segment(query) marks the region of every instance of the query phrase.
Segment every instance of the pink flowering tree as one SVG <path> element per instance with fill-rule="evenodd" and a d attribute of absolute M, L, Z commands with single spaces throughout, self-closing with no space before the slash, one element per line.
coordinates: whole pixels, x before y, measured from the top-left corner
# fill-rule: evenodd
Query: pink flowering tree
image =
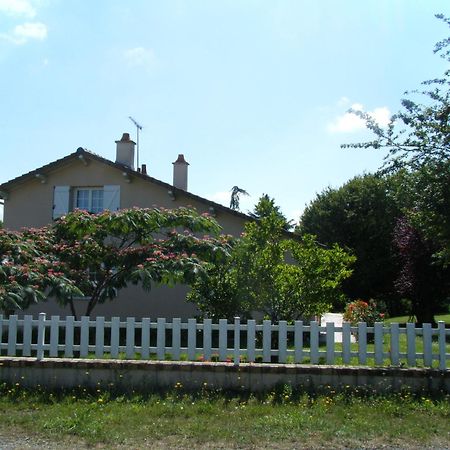
<path fill-rule="evenodd" d="M 84 211 L 76 211 L 62 218 L 54 224 L 52 231 L 54 235 L 53 253 L 56 259 L 64 265 L 67 277 L 74 282 L 88 299 L 85 314 L 90 315 L 97 304 L 114 299 L 118 291 L 130 284 L 140 284 L 149 291 L 155 284 L 191 283 L 205 272 L 205 268 L 211 263 L 216 263 L 227 255 L 229 244 L 228 236 L 212 237 L 208 235 L 218 236 L 220 227 L 214 219 L 206 214 L 199 214 L 194 210 L 187 208 L 180 208 L 172 210 L 159 208 L 147 209 L 133 208 L 112 213 L 108 211 L 95 215 Z M 73 296 L 59 298 L 64 304 L 68 304 L 74 316 Z"/>
<path fill-rule="evenodd" d="M 81 291 L 77 288 L 75 283 L 66 276 L 67 267 L 49 251 L 53 244 L 53 233 L 47 228 L 40 229 L 30 229 L 19 232 L 9 232 L 0 228 L 0 311 L 8 315 L 15 310 L 27 308 L 31 304 L 44 300 L 49 296 L 53 296 L 62 302 L 67 301 L 75 295 L 81 295 Z"/>

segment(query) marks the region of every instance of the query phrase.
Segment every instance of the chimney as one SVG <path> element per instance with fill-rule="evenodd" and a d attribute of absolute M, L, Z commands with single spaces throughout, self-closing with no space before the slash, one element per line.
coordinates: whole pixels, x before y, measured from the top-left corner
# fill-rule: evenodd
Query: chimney
<path fill-rule="evenodd" d="M 115 141 L 117 145 L 116 150 L 116 163 L 122 164 L 134 170 L 135 141 L 130 140 L 130 133 L 123 133 L 121 140 Z"/>
<path fill-rule="evenodd" d="M 147 169 L 146 164 L 142 164 L 141 168 L 141 172 L 142 174 L 147 175 Z"/>
<path fill-rule="evenodd" d="M 188 166 L 190 164 L 186 162 L 183 154 L 179 154 L 177 160 L 173 164 L 173 185 L 177 188 L 187 191 L 188 173 Z"/>

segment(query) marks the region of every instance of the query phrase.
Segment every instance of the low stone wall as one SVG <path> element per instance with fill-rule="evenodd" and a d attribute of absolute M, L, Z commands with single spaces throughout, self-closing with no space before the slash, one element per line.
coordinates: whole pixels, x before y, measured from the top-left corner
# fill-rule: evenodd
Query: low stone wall
<path fill-rule="evenodd" d="M 345 386 L 370 388 L 379 392 L 395 392 L 407 387 L 413 391 L 445 392 L 450 394 L 450 371 L 441 371 L 433 369 L 405 368 L 380 368 L 279 364 L 242 364 L 238 366 L 228 363 L 112 360 L 46 359 L 39 361 L 34 358 L 22 358 L 0 357 L 0 382 L 17 383 L 26 387 L 34 387 L 39 386 L 52 389 L 84 387 L 94 389 L 99 387 L 112 389 L 125 392 L 134 390 L 140 392 L 173 388 L 177 383 L 181 383 L 185 389 L 194 390 L 206 387 L 210 389 L 243 390 L 254 392 L 268 391 L 278 385 L 283 384 L 315 390 L 327 385 L 339 389 Z"/>

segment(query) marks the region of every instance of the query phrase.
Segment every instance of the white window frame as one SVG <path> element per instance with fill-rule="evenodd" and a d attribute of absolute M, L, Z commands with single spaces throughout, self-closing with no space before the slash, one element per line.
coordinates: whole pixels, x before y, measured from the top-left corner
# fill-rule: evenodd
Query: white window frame
<path fill-rule="evenodd" d="M 104 211 L 105 210 L 104 205 L 105 201 L 104 200 L 104 190 L 103 186 L 91 186 L 89 187 L 75 187 L 73 190 L 73 210 L 78 209 L 83 209 L 85 208 L 80 208 L 77 206 L 77 202 L 78 192 L 85 191 L 89 192 L 88 201 L 88 207 L 86 210 L 89 212 L 94 212 L 92 209 L 92 205 L 93 191 L 101 191 L 102 193 L 103 204 L 100 211 L 95 211 L 95 213 L 99 213 Z"/>

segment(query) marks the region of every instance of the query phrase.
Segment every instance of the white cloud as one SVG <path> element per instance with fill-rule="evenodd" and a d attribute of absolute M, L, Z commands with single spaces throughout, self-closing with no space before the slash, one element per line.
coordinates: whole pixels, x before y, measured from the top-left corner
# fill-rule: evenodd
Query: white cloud
<path fill-rule="evenodd" d="M 0 37 L 13 43 L 19 45 L 25 44 L 29 40 L 33 39 L 38 40 L 42 40 L 46 39 L 47 35 L 47 28 L 45 24 L 38 22 L 32 23 L 26 23 L 16 26 L 13 31 L 8 34 L 0 34 Z"/>
<path fill-rule="evenodd" d="M 147 49 L 143 47 L 134 47 L 136 48 L 129 49 L 124 52 L 124 56 L 127 62 L 131 66 L 152 66 L 156 64 L 157 60 L 155 53 L 152 49 Z"/>
<path fill-rule="evenodd" d="M 363 120 L 356 115 L 350 112 L 347 112 L 342 115 L 337 117 L 333 122 L 329 123 L 327 128 L 330 133 L 352 133 L 366 128 L 364 120 Z M 391 113 L 387 107 L 379 107 L 367 112 L 380 126 L 386 126 L 389 122 Z M 351 105 L 351 109 L 358 111 L 364 111 L 363 105 L 359 103 L 355 103 Z"/>
<path fill-rule="evenodd" d="M 33 18 L 36 14 L 36 10 L 28 0 L 0 0 L 0 13 L 4 13 L 11 16 L 24 16 L 29 18 Z"/>

